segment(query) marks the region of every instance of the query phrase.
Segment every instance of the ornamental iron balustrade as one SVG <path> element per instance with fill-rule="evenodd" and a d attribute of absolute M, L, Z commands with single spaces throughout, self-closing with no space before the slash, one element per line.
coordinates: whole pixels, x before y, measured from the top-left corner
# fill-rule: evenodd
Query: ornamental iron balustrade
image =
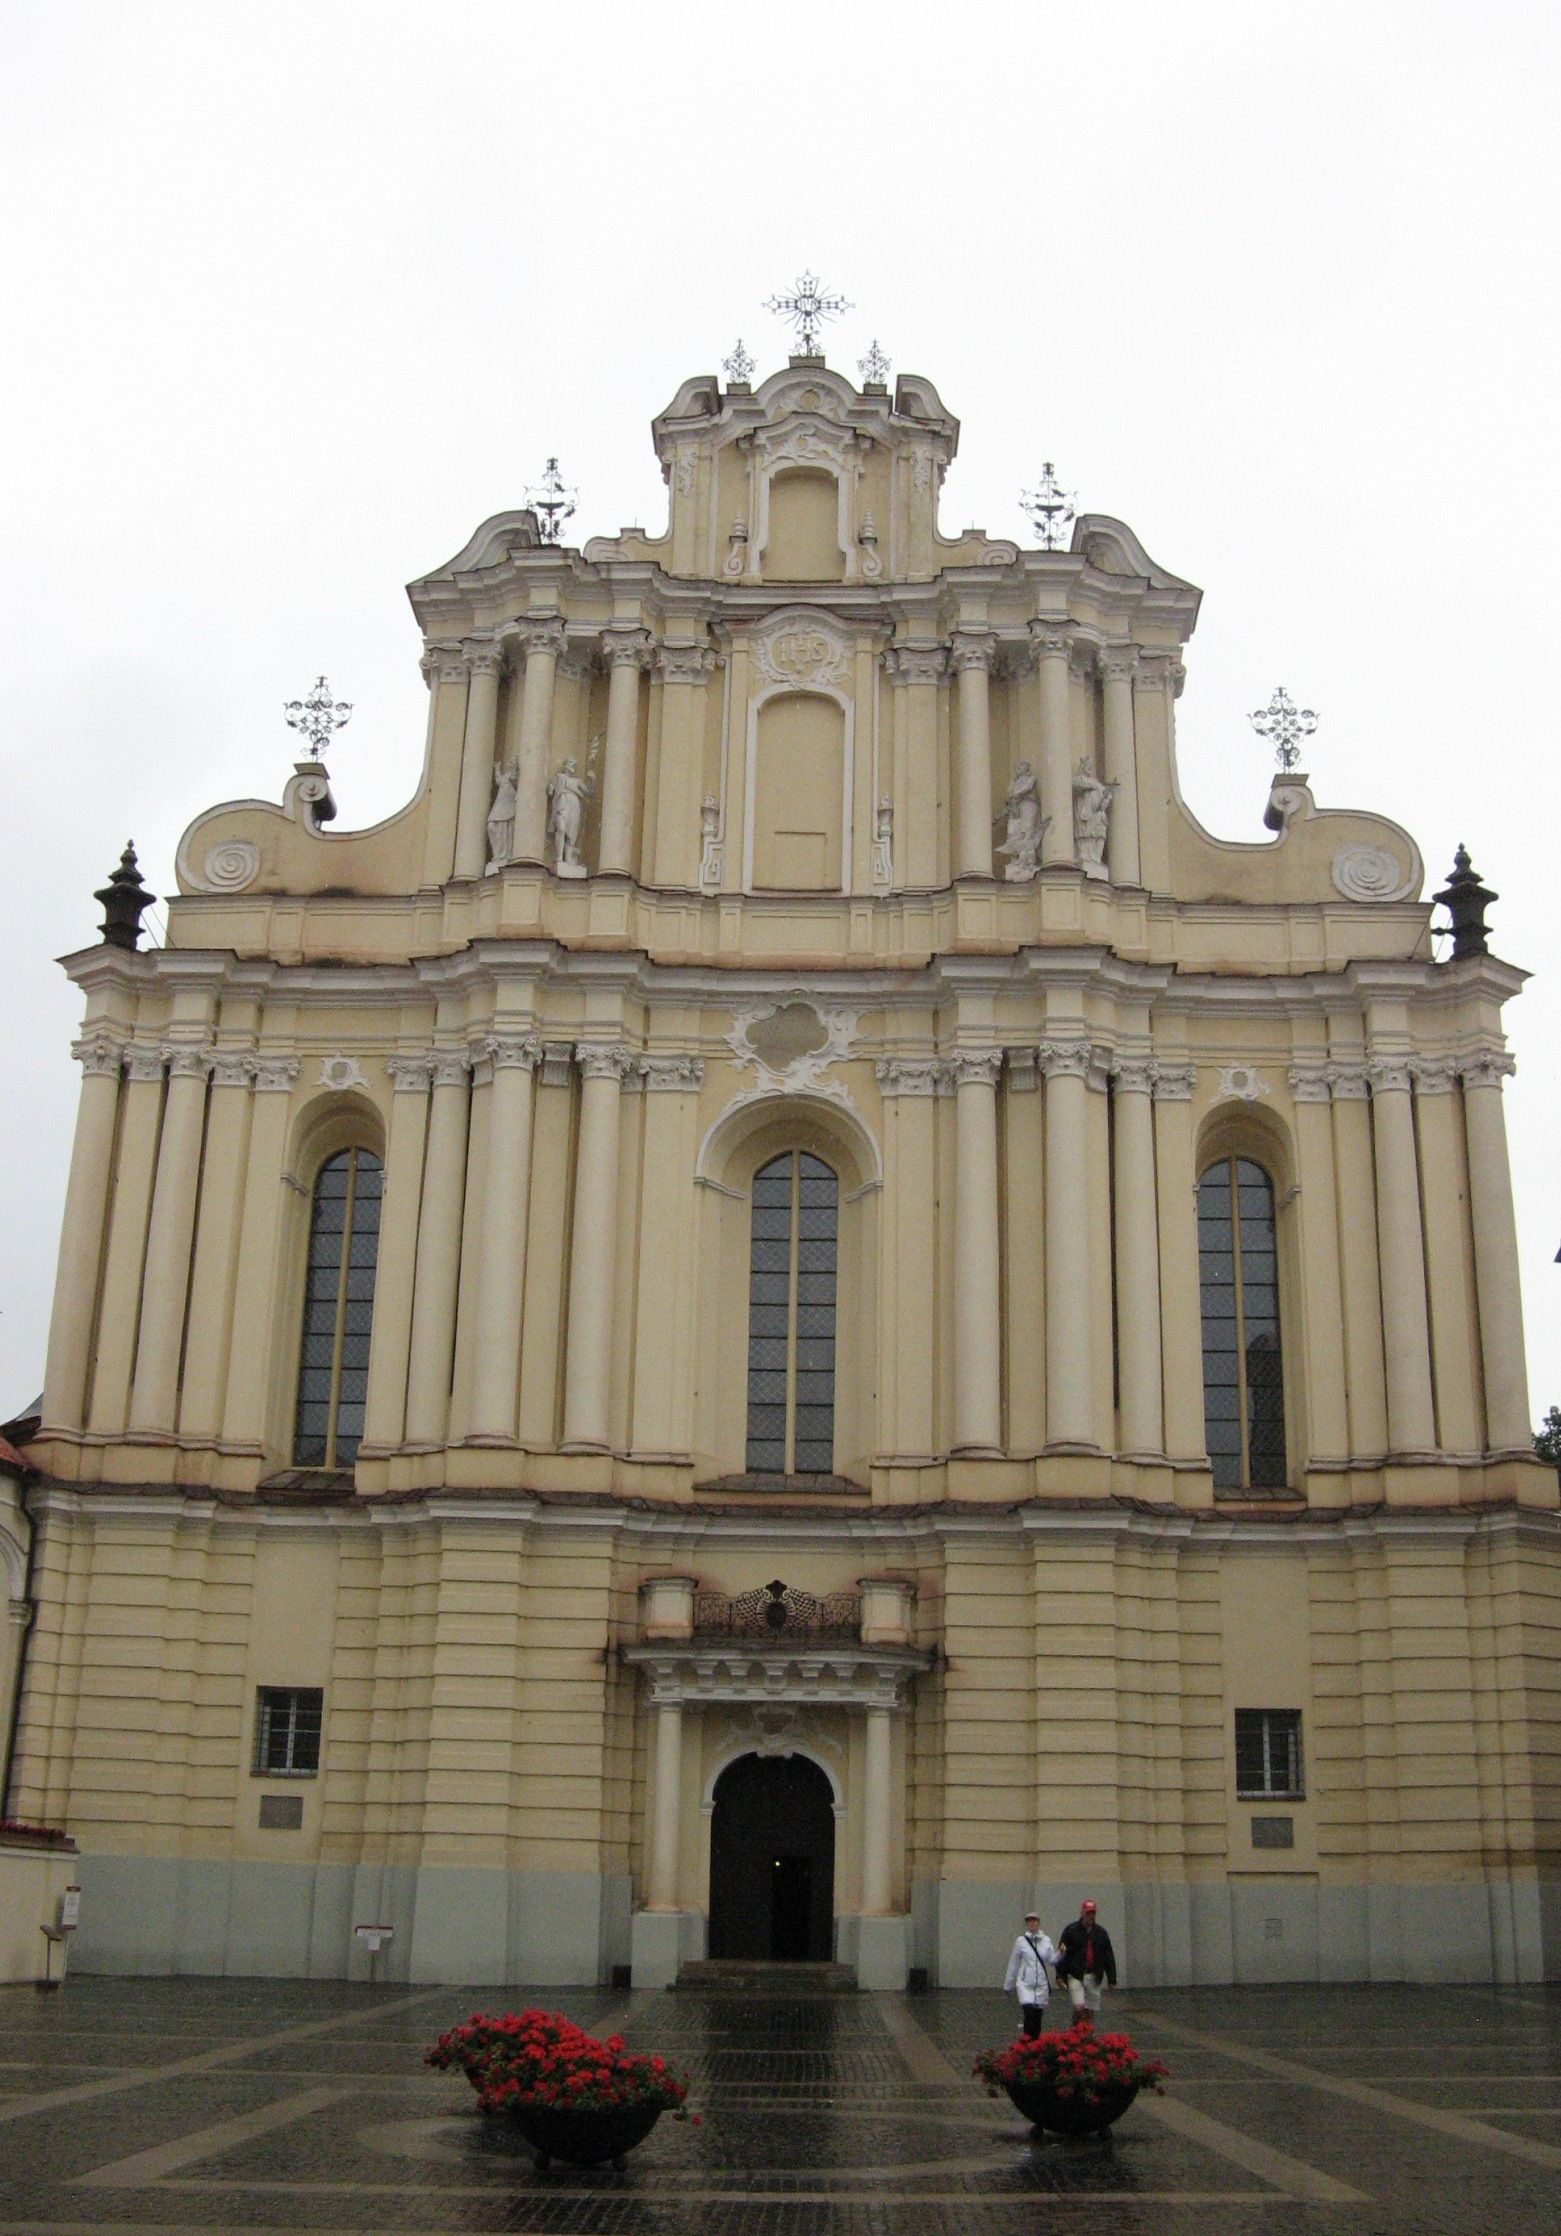
<path fill-rule="evenodd" d="M 713 1592 L 695 1592 L 693 1606 L 693 1632 L 695 1637 L 771 1639 L 781 1643 L 790 1640 L 856 1639 L 860 1633 L 862 1602 L 861 1593 L 843 1592 L 818 1597 L 775 1580 L 767 1586 L 731 1597 Z"/>

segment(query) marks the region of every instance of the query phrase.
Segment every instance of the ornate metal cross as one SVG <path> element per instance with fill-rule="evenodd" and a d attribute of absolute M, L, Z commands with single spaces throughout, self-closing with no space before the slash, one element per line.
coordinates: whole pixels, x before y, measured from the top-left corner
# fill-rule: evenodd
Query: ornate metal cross
<path fill-rule="evenodd" d="M 1074 493 L 1065 492 L 1058 483 L 1053 463 L 1045 460 L 1036 489 L 1021 493 L 1021 502 L 1030 517 L 1042 549 L 1053 550 L 1062 548 L 1065 537 L 1075 518 Z"/>
<path fill-rule="evenodd" d="M 764 307 L 789 320 L 797 328 L 798 354 L 808 356 L 816 355 L 821 323 L 854 306 L 845 298 L 832 290 L 822 289 L 816 276 L 805 271 L 796 281 L 790 294 L 771 296 Z"/>
<path fill-rule="evenodd" d="M 723 369 L 733 385 L 750 385 L 756 362 L 745 348 L 740 336 L 732 352 L 723 362 Z"/>
<path fill-rule="evenodd" d="M 538 515 L 540 540 L 549 545 L 558 545 L 563 527 L 575 511 L 576 489 L 564 485 L 557 456 L 548 456 L 540 482 L 525 490 L 523 503 Z"/>
<path fill-rule="evenodd" d="M 1296 707 L 1283 687 L 1276 687 L 1268 708 L 1251 712 L 1249 719 L 1257 733 L 1274 744 L 1276 762 L 1281 770 L 1290 771 L 1296 767 L 1300 758 L 1300 741 L 1314 733 L 1319 717 L 1310 709 Z"/>
<path fill-rule="evenodd" d="M 858 361 L 858 369 L 864 384 L 885 385 L 891 368 L 891 362 L 881 349 L 875 337 L 866 355 Z"/>
<path fill-rule="evenodd" d="M 286 722 L 305 738 L 311 757 L 319 759 L 334 732 L 348 721 L 353 711 L 352 704 L 333 701 L 325 675 L 320 675 L 311 690 L 301 699 L 283 704 Z"/>

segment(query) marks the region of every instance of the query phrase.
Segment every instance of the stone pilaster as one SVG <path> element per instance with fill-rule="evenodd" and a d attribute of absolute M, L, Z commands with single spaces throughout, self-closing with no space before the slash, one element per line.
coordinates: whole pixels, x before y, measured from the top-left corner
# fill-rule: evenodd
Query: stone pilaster
<path fill-rule="evenodd" d="M 1461 1065 L 1486 1411 L 1486 1439 L 1491 1453 L 1527 1453 L 1531 1450 L 1519 1270 L 1509 1161 L 1500 1082 L 1515 1069 L 1511 1056 L 1493 1049 L 1464 1059 Z"/>
<path fill-rule="evenodd" d="M 492 1068 L 486 1166 L 486 1199 L 482 1207 L 470 1435 L 476 1441 L 510 1442 L 516 1435 L 519 1364 L 530 1182 L 535 1070 L 541 1059 L 541 1041 L 535 1034 L 514 1031 L 490 1035 L 482 1045 Z"/>
<path fill-rule="evenodd" d="M 958 835 L 955 864 L 956 876 L 990 877 L 992 873 L 992 802 L 990 684 L 996 638 L 987 631 L 959 631 L 951 639 L 950 656 L 958 691 Z"/>
<path fill-rule="evenodd" d="M 499 692 L 503 668 L 503 652 L 496 643 L 474 640 L 466 646 L 470 677 L 465 723 L 453 875 L 458 879 L 477 879 L 484 874 L 488 851 L 486 823 L 493 795 Z"/>
<path fill-rule="evenodd" d="M 634 869 L 633 848 L 641 676 L 650 661 L 650 639 L 639 627 L 613 626 L 604 633 L 603 650 L 608 669 L 608 697 L 598 860 L 600 873 L 631 875 Z"/>
<path fill-rule="evenodd" d="M 623 1083 L 635 1061 L 630 1051 L 620 1046 L 581 1042 L 576 1053 L 582 1077 L 569 1290 L 563 1442 L 567 1449 L 606 1451 L 610 1446 L 609 1432 L 618 1202 L 620 1110 Z"/>
<path fill-rule="evenodd" d="M 1114 1159 L 1113 1234 L 1115 1247 L 1117 1370 L 1122 1454 L 1130 1458 L 1154 1457 L 1164 1453 L 1160 1286 L 1152 1096 L 1156 1067 L 1150 1059 L 1118 1057 L 1113 1064 Z"/>
<path fill-rule="evenodd" d="M 120 1037 L 99 1026 L 78 1041 L 73 1050 L 83 1073 L 61 1233 L 45 1377 L 43 1420 L 45 1430 L 79 1431 L 84 1423 L 94 1314 L 113 1174 L 115 1136 L 125 1049 Z"/>
<path fill-rule="evenodd" d="M 1001 1050 L 958 1050 L 948 1059 L 956 1097 L 956 1192 L 954 1273 L 955 1380 L 953 1449 L 968 1454 L 996 1454 L 1002 1451 L 1000 1279 L 996 1087 L 1002 1064 Z"/>
<path fill-rule="evenodd" d="M 446 1439 L 452 1380 L 470 1106 L 470 1057 L 465 1050 L 440 1049 L 432 1057 L 432 1092 L 415 1264 L 405 1435 L 407 1444 L 427 1449 L 441 1446 Z"/>

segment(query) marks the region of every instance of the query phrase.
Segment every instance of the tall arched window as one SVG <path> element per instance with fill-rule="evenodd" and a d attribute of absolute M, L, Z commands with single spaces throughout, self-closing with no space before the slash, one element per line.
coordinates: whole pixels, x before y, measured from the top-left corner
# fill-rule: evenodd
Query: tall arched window
<path fill-rule="evenodd" d="M 293 1459 L 298 1467 L 347 1468 L 354 1462 L 363 1430 L 383 1172 L 379 1158 L 363 1148 L 348 1148 L 329 1158 L 320 1168 L 314 1188 L 309 1239 Z"/>
<path fill-rule="evenodd" d="M 1269 1174 L 1249 1158 L 1223 1157 L 1199 1180 L 1198 1215 L 1206 1436 L 1215 1490 L 1283 1488 L 1287 1481 L 1274 1196 Z"/>
<path fill-rule="evenodd" d="M 789 1151 L 764 1165 L 754 1178 L 751 1235 L 746 1466 L 751 1473 L 830 1473 L 834 1465 L 834 1383 L 839 1181 L 831 1168 L 807 1152 Z"/>

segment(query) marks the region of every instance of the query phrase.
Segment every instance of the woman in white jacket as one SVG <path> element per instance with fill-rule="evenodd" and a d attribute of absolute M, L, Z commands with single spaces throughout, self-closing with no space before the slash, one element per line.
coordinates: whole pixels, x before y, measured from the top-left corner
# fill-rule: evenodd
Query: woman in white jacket
<path fill-rule="evenodd" d="M 1005 1975 L 1004 1992 L 1017 1992 L 1023 2032 L 1026 2037 L 1039 2036 L 1043 2026 L 1043 2014 L 1050 1995 L 1050 1978 L 1046 1967 L 1057 1959 L 1052 1941 L 1040 1929 L 1039 1913 L 1026 1913 L 1024 1929 L 1014 1944 Z"/>

